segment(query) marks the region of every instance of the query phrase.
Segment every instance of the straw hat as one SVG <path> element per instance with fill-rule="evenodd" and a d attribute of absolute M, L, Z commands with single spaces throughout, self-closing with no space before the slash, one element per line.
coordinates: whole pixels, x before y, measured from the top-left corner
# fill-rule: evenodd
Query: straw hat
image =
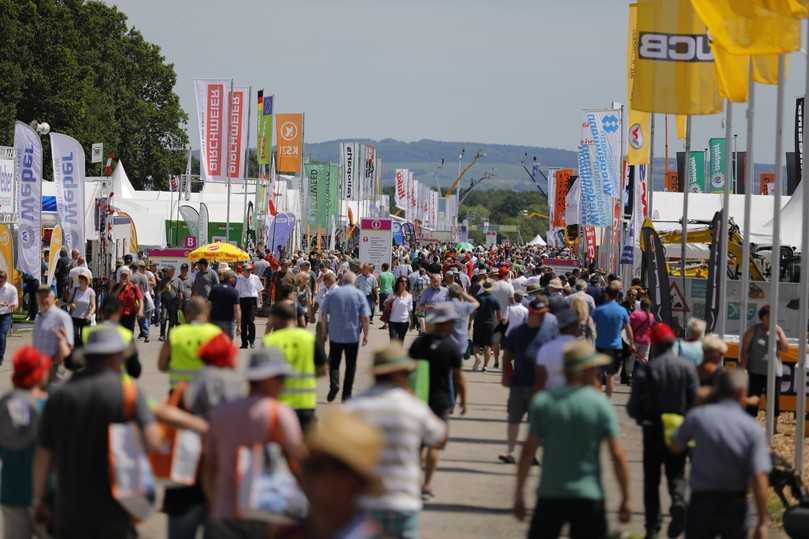
<path fill-rule="evenodd" d="M 338 460 L 368 481 L 370 495 L 379 496 L 385 491 L 381 480 L 376 472 L 376 468 L 382 456 L 384 445 L 384 439 L 381 431 L 365 422 L 356 415 L 348 413 L 336 407 L 330 407 L 323 412 L 306 434 L 306 446 L 310 453 L 320 453 Z"/>
<path fill-rule="evenodd" d="M 416 366 L 416 362 L 409 358 L 401 344 L 397 341 L 393 341 L 388 346 L 377 351 L 374 355 L 371 371 L 373 375 L 383 375 L 401 371 L 409 372 L 415 370 Z"/>
<path fill-rule="evenodd" d="M 606 355 L 597 353 L 593 347 L 588 343 L 584 341 L 576 341 L 566 346 L 563 351 L 563 361 L 564 371 L 570 373 L 577 373 L 585 369 L 608 365 L 612 360 Z"/>

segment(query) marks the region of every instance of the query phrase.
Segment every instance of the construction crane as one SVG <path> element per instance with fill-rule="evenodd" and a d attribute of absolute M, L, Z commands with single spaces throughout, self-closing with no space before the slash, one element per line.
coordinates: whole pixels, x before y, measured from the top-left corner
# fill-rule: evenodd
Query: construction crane
<path fill-rule="evenodd" d="M 446 196 L 453 194 L 458 188 L 462 180 L 468 171 L 483 157 L 485 157 L 486 154 L 480 151 L 477 151 L 471 162 L 462 169 L 457 177 L 445 193 L 445 197 Z"/>

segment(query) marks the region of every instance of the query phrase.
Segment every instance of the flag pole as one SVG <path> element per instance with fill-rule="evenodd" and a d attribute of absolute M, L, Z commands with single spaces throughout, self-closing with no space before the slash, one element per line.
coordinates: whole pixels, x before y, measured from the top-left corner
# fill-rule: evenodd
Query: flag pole
<path fill-rule="evenodd" d="M 686 285 L 686 260 L 688 239 L 687 238 L 687 230 L 689 207 L 689 193 L 690 165 L 691 138 L 692 130 L 692 119 L 689 114 L 686 119 L 685 166 L 685 171 L 683 181 L 683 209 L 681 247 L 681 255 L 680 264 L 682 284 L 684 293 Z M 687 324 L 687 314 L 683 308 L 683 331 Z"/>
<path fill-rule="evenodd" d="M 783 139 L 782 135 L 783 125 L 784 91 L 784 54 L 778 54 L 778 81 L 776 110 L 775 157 L 775 181 L 773 203 L 773 242 L 771 256 L 771 266 L 769 302 L 770 310 L 770 337 L 768 341 L 767 376 L 767 392 L 766 411 L 767 441 L 771 440 L 775 427 L 775 397 L 777 346 L 777 341 L 775 329 L 778 319 L 780 264 L 780 251 L 781 245 L 780 234 L 781 190 L 783 159 Z M 799 333 L 805 335 L 806 328 L 799 328 Z"/>
<path fill-rule="evenodd" d="M 654 156 L 655 114 L 650 112 L 650 125 L 649 148 L 649 160 L 647 172 L 648 184 L 647 202 L 649 218 L 652 218 L 653 212 L 654 172 Z M 640 233 L 636 230 L 636 234 Z"/>
<path fill-rule="evenodd" d="M 252 86 L 248 86 L 248 104 L 247 131 L 245 147 L 243 174 L 243 216 L 242 237 L 243 247 L 247 252 L 247 241 L 248 217 L 247 213 L 248 201 L 247 190 L 248 192 L 249 162 L 250 128 L 252 119 Z M 257 146 L 256 156 L 258 159 L 258 148 Z"/>
<path fill-rule="evenodd" d="M 801 168 L 802 210 L 802 227 L 801 256 L 804 261 L 801 265 L 800 275 L 799 328 L 799 350 L 796 377 L 797 398 L 796 415 L 795 448 L 795 466 L 797 470 L 803 470 L 803 444 L 805 437 L 806 397 L 806 373 L 807 335 L 805 328 L 809 327 L 809 282 L 809 265 L 806 261 L 806 254 L 809 250 L 809 195 L 809 168 L 805 166 Z M 809 155 L 809 141 L 807 128 L 805 120 L 803 126 L 803 155 Z M 807 71 L 805 86 L 805 96 L 809 96 L 809 71 Z M 809 54 L 807 57 L 807 68 L 809 68 Z"/>
<path fill-rule="evenodd" d="M 730 99 L 726 99 L 725 142 L 725 169 L 723 173 L 724 177 L 721 228 L 719 251 L 720 255 L 719 296 L 719 308 L 718 331 L 720 337 L 725 338 L 727 327 L 727 310 L 728 260 L 729 219 L 732 160 L 732 140 L 733 134 L 732 119 L 733 105 Z"/>
<path fill-rule="evenodd" d="M 739 335 L 740 343 L 748 322 L 750 272 L 751 251 L 750 246 L 751 222 L 751 208 L 754 168 L 753 146 L 754 128 L 755 90 L 753 75 L 752 57 L 749 63 L 748 82 L 748 102 L 746 116 L 747 121 L 746 158 L 744 176 L 744 191 L 745 189 L 743 228 L 743 247 L 741 267 L 741 305 Z"/>
<path fill-rule="evenodd" d="M 230 78 L 230 90 L 228 98 L 228 108 L 227 115 L 228 121 L 226 124 L 228 127 L 228 148 L 225 168 L 227 181 L 227 192 L 226 225 L 226 242 L 230 242 L 230 214 L 231 192 L 231 180 L 227 164 L 229 160 L 229 149 L 231 140 L 230 119 L 232 109 L 233 101 L 234 80 Z"/>

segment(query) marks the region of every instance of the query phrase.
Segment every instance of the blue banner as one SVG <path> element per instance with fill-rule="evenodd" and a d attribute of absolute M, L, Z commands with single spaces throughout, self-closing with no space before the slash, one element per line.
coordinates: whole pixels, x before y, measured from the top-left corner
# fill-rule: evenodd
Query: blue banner
<path fill-rule="evenodd" d="M 604 192 L 604 184 L 599 181 L 600 177 L 594 171 L 594 166 L 596 149 L 595 145 L 582 144 L 579 148 L 579 179 L 581 186 L 581 192 L 580 207 L 582 224 L 607 227 L 612 225 L 612 210 L 610 196 Z"/>

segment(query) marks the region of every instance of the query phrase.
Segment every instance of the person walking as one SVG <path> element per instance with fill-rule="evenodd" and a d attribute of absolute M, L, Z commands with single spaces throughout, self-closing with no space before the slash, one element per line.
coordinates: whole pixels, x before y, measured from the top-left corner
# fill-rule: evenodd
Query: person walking
<path fill-rule="evenodd" d="M 262 343 L 267 348 L 273 347 L 281 350 L 290 368 L 286 377 L 283 390 L 279 397 L 280 401 L 294 410 L 297 416 L 301 429 L 305 432 L 314 419 L 317 402 L 317 388 L 316 377 L 325 375 L 327 359 L 321 343 L 308 330 L 297 327 L 296 313 L 293 306 L 282 302 L 277 302 L 270 308 L 269 321 L 274 331 L 263 337 Z"/>
<path fill-rule="evenodd" d="M 419 324 L 419 329 L 422 333 L 426 331 L 425 319 L 434 305 L 448 301 L 448 288 L 441 286 L 442 278 L 441 273 L 429 273 L 429 286 L 422 291 L 418 297 L 417 302 L 416 316 Z M 418 287 L 422 284 L 417 282 Z"/>
<path fill-rule="evenodd" d="M 536 298 L 529 304 L 527 321 L 508 333 L 504 344 L 502 385 L 509 388 L 507 407 L 507 452 L 498 456 L 501 463 L 516 464 L 513 454 L 518 438 L 520 425 L 528 412 L 534 392 L 535 382 L 535 358 L 530 352 L 533 346 L 542 346 L 556 337 L 558 333 L 558 320 L 549 311 L 547 302 L 541 298 Z"/>
<path fill-rule="evenodd" d="M 644 296 L 640 301 L 640 309 L 633 310 L 629 317 L 633 332 L 634 344 L 636 351 L 633 357 L 627 362 L 629 373 L 634 373 L 635 357 L 643 363 L 648 362 L 651 343 L 651 333 L 654 326 L 657 322 L 655 316 L 651 311 L 651 302 L 649 298 Z"/>
<path fill-rule="evenodd" d="M 360 503 L 380 525 L 387 536 L 397 539 L 417 539 L 419 530 L 419 514 L 422 508 L 420 493 L 422 482 L 420 451 L 422 447 L 439 448 L 446 442 L 447 426 L 433 413 L 428 406 L 412 394 L 409 379 L 417 364 L 408 357 L 400 342 L 392 341 L 389 345 L 375 352 L 371 372 L 374 377 L 374 386 L 346 403 L 345 410 L 356 413 L 370 425 L 379 428 L 384 434 L 384 453 L 389 456 L 377 465 L 375 472 L 382 480 L 384 495 L 377 497 L 364 497 Z"/>
<path fill-rule="evenodd" d="M 677 355 L 674 349 L 676 338 L 670 327 L 663 323 L 657 323 L 651 330 L 652 355 L 650 362 L 636 371 L 627 408 L 628 413 L 643 429 L 644 504 L 646 537 L 651 539 L 658 535 L 662 522 L 659 493 L 661 476 L 661 468 L 665 468 L 666 480 L 671 503 L 670 513 L 671 517 L 667 532 L 668 537 L 678 537 L 684 530 L 686 523 L 686 506 L 685 455 L 672 453 L 667 442 L 671 434 L 671 424 L 681 420 L 696 403 L 699 383 L 695 367 L 687 360 Z"/>
<path fill-rule="evenodd" d="M 451 302 L 442 302 L 432 306 L 427 318 L 427 332 L 416 339 L 409 349 L 409 356 L 418 361 L 426 361 L 429 365 L 429 386 L 428 405 L 434 414 L 447 423 L 451 412 L 455 406 L 457 394 L 459 403 L 461 416 L 466 414 L 466 388 L 462 370 L 462 357 L 451 337 L 457 314 Z M 440 451 L 436 448 L 426 448 L 425 473 L 422 495 L 426 498 L 433 497 L 432 479 L 438 464 Z"/>
<path fill-rule="evenodd" d="M 177 277 L 178 285 L 178 291 L 180 304 L 179 305 L 179 312 L 184 313 L 188 302 L 189 302 L 193 294 L 193 285 L 195 280 L 194 276 L 189 271 L 189 265 L 184 262 L 180 266 L 180 273 Z"/>
<path fill-rule="evenodd" d="M 520 521 L 525 519 L 527 512 L 524 494 L 525 486 L 537 448 L 543 445 L 543 463 L 536 504 L 528 533 L 528 539 L 558 538 L 565 523 L 569 525 L 569 536 L 573 539 L 605 539 L 608 535 L 604 490 L 601 478 L 600 451 L 603 442 L 607 444 L 621 493 L 618 517 L 621 522 L 628 522 L 631 515 L 628 463 L 621 443 L 617 417 L 608 399 L 599 391 L 593 387 L 597 379 L 597 369 L 609 364 L 611 360 L 608 356 L 598 353 L 586 342 L 580 341 L 567 346 L 564 355 L 564 369 L 566 384 L 537 394 L 532 402 L 529 414 L 530 433 L 522 449 L 518 467 L 513 509 L 514 516 Z"/>
<path fill-rule="evenodd" d="M 19 305 L 19 298 L 17 288 L 8 282 L 8 275 L 4 270 L 0 270 L 0 364 L 1 366 L 5 356 L 8 335 L 10 332 L 13 324 L 12 315 Z"/>
<path fill-rule="evenodd" d="M 266 444 L 269 440 L 279 444 L 288 467 L 296 471 L 304 454 L 301 430 L 293 410 L 277 400 L 284 387 L 285 377 L 290 374 L 290 369 L 282 351 L 276 348 L 262 348 L 252 352 L 245 375 L 250 386 L 248 396 L 223 403 L 211 412 L 209 432 L 205 442 L 206 456 L 203 467 L 203 485 L 207 496 L 210 513 L 206 528 L 206 537 L 216 538 L 225 537 L 261 538 L 268 536 L 268 527 L 265 523 L 239 517 L 237 509 L 238 499 L 236 469 L 240 447 L 252 447 L 257 444 Z"/>
<path fill-rule="evenodd" d="M 160 299 L 161 311 L 159 330 L 160 330 L 160 342 L 165 341 L 167 333 L 171 331 L 179 322 L 179 309 L 184 303 L 182 290 L 184 286 L 180 278 L 175 276 L 175 270 L 172 265 L 164 269 L 164 274 L 157 286 L 157 295 Z"/>
<path fill-rule="evenodd" d="M 384 305 L 389 296 L 393 295 L 394 283 L 395 279 L 393 273 L 389 271 L 390 267 L 388 263 L 383 263 L 381 267 L 381 271 L 379 275 L 379 305 L 380 311 L 384 311 Z M 387 329 L 389 324 L 383 323 L 382 329 Z"/>
<path fill-rule="evenodd" d="M 209 322 L 209 304 L 205 299 L 199 296 L 195 296 L 189 301 L 185 315 L 188 323 L 177 326 L 169 335 L 167 341 L 163 343 L 158 358 L 158 371 L 169 373 L 169 385 L 172 390 L 183 382 L 190 382 L 195 372 L 205 367 L 198 354 L 199 347 L 222 332 L 221 328 Z"/>
<path fill-rule="evenodd" d="M 253 273 L 254 267 L 252 264 L 247 264 L 242 267 L 242 272 L 237 278 L 235 287 L 239 295 L 239 300 L 241 315 L 241 349 L 253 348 L 255 342 L 256 334 L 255 318 L 257 312 L 260 307 L 260 300 L 261 294 L 264 288 L 259 277 Z"/>
<path fill-rule="evenodd" d="M 121 305 L 122 310 L 121 325 L 134 332 L 136 320 L 143 316 L 144 302 L 144 298 L 140 288 L 131 281 L 131 270 L 124 266 L 119 270 L 119 282 L 111 289 L 111 294 L 116 297 Z"/>
<path fill-rule="evenodd" d="M 341 278 L 341 285 L 327 294 L 321 309 L 321 319 L 329 338 L 329 365 L 330 389 L 327 398 L 328 402 L 332 402 L 340 390 L 339 375 L 341 359 L 345 354 L 346 366 L 342 391 L 342 400 L 345 401 L 351 398 L 356 368 L 357 358 L 361 334 L 363 347 L 367 344 L 370 318 L 370 307 L 365 295 L 354 286 L 356 276 L 352 271 L 346 271 Z"/>
<path fill-rule="evenodd" d="M 634 340 L 628 313 L 617 301 L 620 294 L 620 285 L 615 282 L 611 282 L 604 292 L 604 303 L 598 306 L 593 313 L 592 317 L 596 327 L 596 350 L 612 359 L 611 364 L 604 367 L 602 374 L 602 385 L 606 386 L 606 396 L 611 397 L 613 392 L 614 384 L 613 376 L 620 370 L 623 345 L 622 330 L 625 330 L 631 344 Z M 630 345 L 630 352 L 635 353 L 634 345 Z"/>
<path fill-rule="evenodd" d="M 236 289 L 236 276 L 235 272 L 228 270 L 223 275 L 222 282 L 213 286 L 208 298 L 211 304 L 210 317 L 210 321 L 221 328 L 233 341 L 234 338 L 234 331 L 237 335 L 241 333 L 241 318 L 242 314 L 239 299 L 239 293 Z"/>
<path fill-rule="evenodd" d="M 197 271 L 192 286 L 192 295 L 196 296 L 200 296 L 207 299 L 215 285 L 219 284 L 219 277 L 216 271 L 209 267 L 208 259 L 201 258 L 196 262 Z"/>
<path fill-rule="evenodd" d="M 41 353 L 52 359 L 52 364 L 49 382 L 54 379 L 62 362 L 69 356 L 74 345 L 74 333 L 70 316 L 66 312 L 55 305 L 56 300 L 52 289 L 46 285 L 41 285 L 37 293 L 39 312 L 35 320 L 32 335 L 32 345 Z"/>
<path fill-rule="evenodd" d="M 388 323 L 389 339 L 403 342 L 410 325 L 411 317 L 413 310 L 413 298 L 408 289 L 408 282 L 406 277 L 401 277 L 396 280 L 394 289 L 391 295 L 388 296 L 383 307 L 383 311 L 389 310 L 387 325 Z"/>
<path fill-rule="evenodd" d="M 451 337 L 458 349 L 464 359 L 468 359 L 471 352 L 469 338 L 470 316 L 477 310 L 480 305 L 478 301 L 471 294 L 467 293 L 459 283 L 454 283 L 449 289 L 448 298 L 453 305 L 458 316 L 455 321 Z"/>
<path fill-rule="evenodd" d="M 685 331 L 684 338 L 678 339 L 675 345 L 675 349 L 678 355 L 692 362 L 697 367 L 703 362 L 703 350 L 702 341 L 705 335 L 707 325 L 704 320 L 696 318 L 690 318 L 687 323 Z"/>
<path fill-rule="evenodd" d="M 758 314 L 759 321 L 748 328 L 743 337 L 739 351 L 739 358 L 740 366 L 748 371 L 748 395 L 759 397 L 766 394 L 767 388 L 769 340 L 772 334 L 769 305 L 764 305 L 759 309 Z M 775 324 L 774 332 L 777 340 L 776 347 L 776 374 L 774 402 L 776 419 L 780 414 L 780 391 L 782 372 L 783 368 L 778 356 L 788 350 L 789 345 L 783 330 L 779 325 Z M 758 416 L 759 407 L 757 403 L 747 407 L 747 412 L 754 417 Z"/>
<path fill-rule="evenodd" d="M 719 377 L 717 388 L 718 402 L 694 408 L 674 434 L 671 446 L 673 452 L 685 455 L 689 442 L 694 441 L 695 445 L 690 451 L 691 468 L 690 485 L 691 493 L 687 515 L 686 538 L 706 538 L 710 537 L 739 538 L 748 537 L 750 520 L 748 510 L 747 492 L 752 489 L 757 515 L 752 537 L 756 539 L 764 539 L 769 536 L 768 475 L 772 466 L 767 442 L 761 425 L 744 412 L 747 395 L 748 378 L 741 369 L 723 371 Z"/>
<path fill-rule="evenodd" d="M 50 483 L 50 471 L 54 469 L 57 483 L 54 521 L 56 525 L 55 536 L 114 539 L 125 539 L 132 536 L 132 518 L 112 496 L 109 479 L 108 431 L 110 424 L 133 421 L 140 427 L 146 451 L 159 451 L 161 444 L 161 433 L 143 393 L 135 387 L 132 381 L 122 382 L 120 371 L 126 346 L 115 327 L 107 327 L 91 333 L 81 353 L 86 367 L 50 395 L 44 407 L 34 459 L 33 488 L 36 515 L 42 519 L 50 513 L 45 503 Z M 125 396 L 131 392 L 132 402 Z"/>
<path fill-rule="evenodd" d="M 89 326 L 96 312 L 96 295 L 94 290 L 89 287 L 89 280 L 87 274 L 83 273 L 79 273 L 78 278 L 78 286 L 73 289 L 68 305 L 74 331 L 74 342 L 77 347 L 83 344 L 82 333 L 83 328 Z M 0 282 L 2 282 L 2 277 L 0 277 Z"/>
<path fill-rule="evenodd" d="M 481 365 L 479 354 L 483 352 L 482 372 L 485 372 L 489 364 L 495 337 L 495 332 L 499 325 L 503 313 L 500 309 L 500 305 L 490 292 L 493 284 L 489 281 L 484 281 L 482 291 L 477 297 L 479 305 L 474 314 L 473 330 L 474 362 L 472 372 L 476 371 Z"/>
<path fill-rule="evenodd" d="M 146 269 L 146 262 L 139 259 L 131 276 L 131 280 L 139 289 L 143 298 L 143 308 L 141 312 L 138 316 L 139 332 L 138 338 L 143 338 L 146 343 L 150 342 L 150 327 L 151 315 L 155 308 L 152 290 L 155 284 L 153 275 L 150 276 Z"/>
<path fill-rule="evenodd" d="M 369 323 L 373 323 L 373 318 L 375 311 L 376 302 L 379 292 L 379 286 L 376 278 L 372 272 L 372 266 L 369 264 L 363 264 L 361 267 L 361 271 L 360 275 L 356 276 L 355 285 L 362 293 L 368 303 L 370 312 L 369 319 Z"/>

